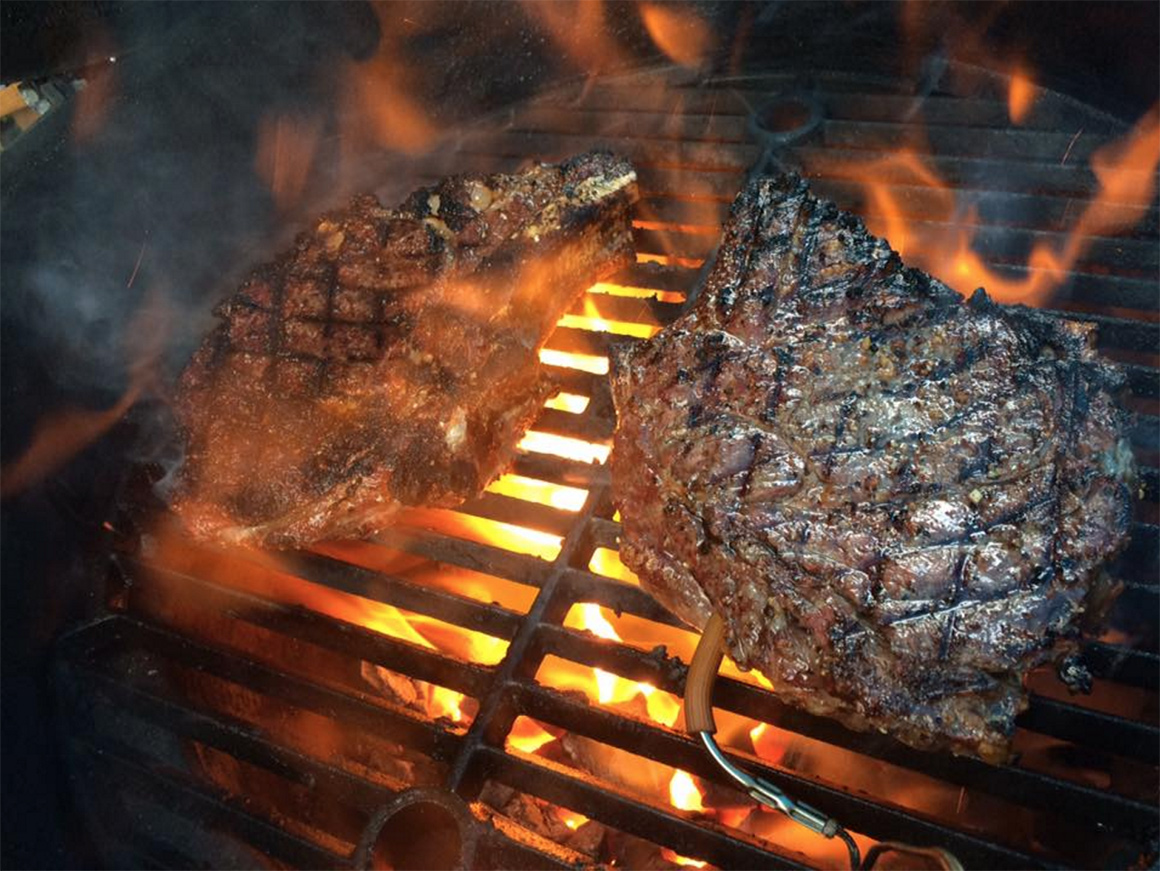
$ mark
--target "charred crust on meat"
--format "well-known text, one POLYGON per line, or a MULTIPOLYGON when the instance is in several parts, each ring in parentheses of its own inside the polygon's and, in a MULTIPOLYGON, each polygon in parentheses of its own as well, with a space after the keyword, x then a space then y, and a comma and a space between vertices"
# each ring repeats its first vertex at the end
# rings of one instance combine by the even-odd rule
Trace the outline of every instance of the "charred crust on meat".
POLYGON ((189 447, 172 507, 200 539, 299 547, 324 537, 362 535, 388 524, 402 505, 453 506, 474 495, 511 463, 516 444, 554 387, 537 359, 539 350, 562 313, 586 287, 632 262, 631 207, 636 197, 635 174, 629 162, 607 153, 584 155, 562 166, 541 164, 515 175, 459 176, 416 190, 397 208, 386 208, 372 195, 357 196, 344 208, 326 213, 297 237, 291 250, 256 271, 217 309, 222 321, 197 351, 180 380, 175 410, 189 447))
POLYGON ((1022 677, 1044 662, 1077 663, 1078 629, 1103 615, 1116 593, 1098 567, 1124 545, 1130 521, 1131 460, 1122 444, 1126 417, 1114 402, 1124 375, 1094 352, 1093 328, 1034 310, 998 305, 980 290, 964 301, 946 285, 904 265, 886 243, 868 235, 861 221, 811 197, 800 177, 757 179, 736 198, 706 289, 679 320, 613 363, 610 383, 619 418, 612 457, 614 500, 623 520, 621 557, 650 592, 691 625, 702 625, 713 610, 726 617, 730 653, 738 664, 760 668, 787 703, 838 719, 854 729, 886 731, 916 747, 976 755, 994 762, 1009 758, 1015 716, 1027 705, 1022 677))

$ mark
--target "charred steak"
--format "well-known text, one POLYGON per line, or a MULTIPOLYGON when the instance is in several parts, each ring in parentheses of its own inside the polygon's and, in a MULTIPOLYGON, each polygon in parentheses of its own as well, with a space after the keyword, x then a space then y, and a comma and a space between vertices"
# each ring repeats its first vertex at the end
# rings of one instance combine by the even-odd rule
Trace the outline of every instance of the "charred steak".
POLYGON ((612 387, 619 420, 611 465, 615 500, 624 521, 620 555, 653 594, 687 622, 700 627, 715 610, 726 620, 728 650, 740 666, 761 670, 787 702, 861 730, 881 730, 919 748, 945 748, 995 761, 1007 759, 1015 715, 1027 706, 1022 680, 1029 668, 1053 659, 1074 685, 1085 677, 1074 655, 1080 620, 1107 606, 1115 593, 1097 569, 1124 544, 1129 521, 1131 460, 1113 393, 1122 383, 1118 370, 1095 353, 1089 326, 994 303, 980 289, 966 303, 951 289, 901 262, 885 241, 870 236, 858 219, 812 197, 800 179, 783 177, 753 182, 736 200, 715 267, 695 308, 647 343, 615 356, 612 387))
POLYGON ((628 162, 607 153, 588 153, 558 165, 539 165, 517 175, 454 177, 413 193, 398 209, 385 209, 374 196, 358 197, 345 209, 324 216, 282 257, 258 270, 217 310, 222 321, 199 348, 180 380, 176 409, 187 438, 187 456, 173 506, 196 537, 277 546, 299 546, 325 537, 362 535, 387 525, 402 505, 452 506, 475 495, 509 464, 519 438, 554 389, 537 356, 559 317, 586 287, 632 261, 630 208, 636 197, 635 174, 628 162))

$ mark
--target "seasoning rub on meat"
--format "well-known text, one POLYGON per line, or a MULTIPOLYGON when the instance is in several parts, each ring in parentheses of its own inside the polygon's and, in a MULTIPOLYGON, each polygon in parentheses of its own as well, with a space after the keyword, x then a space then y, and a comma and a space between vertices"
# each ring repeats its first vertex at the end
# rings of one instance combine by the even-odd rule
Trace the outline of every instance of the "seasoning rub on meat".
POLYGON ((1028 704, 1022 682, 1028 669, 1053 660, 1066 680, 1080 685, 1086 676, 1075 655, 1080 624, 1101 614, 1115 594, 1099 567, 1124 544, 1129 522, 1131 462, 1122 414, 1113 402, 1122 374, 1093 350, 1093 328, 1019 307, 998 306, 979 290, 967 302, 937 280, 903 265, 887 243, 868 234, 859 220, 810 195, 803 181, 782 177, 755 181, 737 198, 715 268, 693 310, 644 345, 615 355, 612 385, 619 421, 611 463, 615 500, 623 520, 621 557, 655 596, 691 625, 702 626, 713 611, 725 618, 728 651, 740 666, 760 669, 786 702, 860 730, 882 730, 915 747, 947 749, 997 762, 1008 758, 1015 717, 1028 704))
POLYGON ((324 216, 275 262, 259 268, 219 309, 221 323, 201 345, 181 378, 176 406, 189 448, 173 507, 196 537, 225 542, 295 547, 326 537, 361 536, 389 524, 401 505, 453 506, 477 494, 509 464, 519 439, 554 389, 537 356, 559 317, 585 288, 633 260, 630 211, 636 196, 635 173, 626 160, 594 151, 558 165, 538 165, 517 175, 454 177, 415 192, 397 209, 384 208, 373 195, 355 198, 347 208, 324 216))

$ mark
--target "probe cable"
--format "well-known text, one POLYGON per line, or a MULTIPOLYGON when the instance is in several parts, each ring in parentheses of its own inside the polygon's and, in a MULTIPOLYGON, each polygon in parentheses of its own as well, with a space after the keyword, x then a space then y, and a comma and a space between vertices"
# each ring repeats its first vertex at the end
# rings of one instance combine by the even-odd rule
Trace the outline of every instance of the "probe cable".
POLYGON ((761 778, 752 776, 735 765, 725 755, 713 737, 716 731, 711 702, 712 689, 725 653, 725 624, 718 614, 713 614, 704 629, 688 672, 684 697, 685 729, 691 734, 699 737, 713 760, 751 797, 760 803, 783 813, 796 822, 827 838, 837 837, 846 844, 852 871, 869 871, 884 853, 892 851, 927 858, 946 871, 963 871, 963 866, 952 854, 940 848, 924 848, 897 842, 882 841, 868 850, 864 861, 855 840, 838 821, 804 802, 796 801, 775 785, 761 778))

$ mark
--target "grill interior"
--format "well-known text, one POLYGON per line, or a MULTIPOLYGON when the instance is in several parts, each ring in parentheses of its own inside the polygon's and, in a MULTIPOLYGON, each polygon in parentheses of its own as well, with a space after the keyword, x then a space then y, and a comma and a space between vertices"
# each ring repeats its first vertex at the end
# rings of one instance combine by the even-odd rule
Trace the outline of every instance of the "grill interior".
MULTIPOLYGON (((976 212, 975 246, 996 274, 1020 280, 1035 242, 1059 242, 1098 186, 1085 161, 1096 148, 1127 132, 1123 124, 1059 95, 1043 91, 1023 126, 1009 126, 1005 78, 953 64, 933 93, 919 100, 904 83, 864 77, 783 73, 701 80, 670 66, 571 85, 482 123, 414 166, 420 182, 451 172, 502 171, 604 145, 634 160, 641 180, 636 265, 588 294, 548 342, 548 362, 576 404, 549 403, 512 473, 565 488, 548 499, 498 486, 458 511, 411 511, 400 526, 369 541, 276 555, 219 552, 181 540, 150 493, 154 469, 135 468, 108 523, 107 615, 62 641, 56 677, 74 792, 102 858, 110 864, 152 867, 247 866, 347 867, 381 861, 397 836, 379 830, 401 792, 417 785, 435 790, 407 824, 438 839, 439 821, 459 821, 449 856, 472 867, 563 867, 609 860, 577 837, 554 839, 496 808, 515 791, 598 822, 613 833, 656 845, 690 859, 725 867, 838 867, 846 851, 771 814, 752 813, 696 742, 643 709, 596 704, 558 676, 591 668, 680 697, 695 636, 644 593, 615 557, 618 533, 604 460, 615 422, 604 374, 609 343, 636 340, 675 319, 706 269, 732 198, 754 166, 794 165, 839 206, 876 217, 849 166, 926 135, 935 169, 976 212), (805 95, 823 110, 819 125, 796 141, 768 152, 750 125, 750 112, 777 94, 805 95), (740 808, 730 816, 678 810, 661 791, 639 789, 640 757, 698 777, 706 803, 740 808), (393 631, 374 602, 417 616, 429 640, 458 627, 477 633, 473 657, 393 631), (600 763, 583 772, 570 757, 526 752, 509 736, 539 729, 593 751, 600 763), (407 677, 463 695, 457 714, 433 719, 408 702, 407 677), (577 627, 578 607, 599 604, 623 641, 607 640, 577 627)), ((1130 548, 1110 569, 1125 585, 1106 632, 1083 647, 1096 683, 1092 695, 1071 697, 1045 669, 1031 675, 1032 705, 1019 719, 1018 762, 1005 767, 914 749, 785 707, 752 676, 728 671, 715 690, 719 721, 733 724, 728 750, 744 767, 835 817, 860 837, 945 847, 970 867, 1125 867, 1154 854, 1157 827, 1158 403, 1160 399, 1156 202, 1129 235, 1094 239, 1050 304, 1060 315, 1099 323, 1099 348, 1128 371, 1140 481, 1130 548)), ((918 232, 939 233, 940 207, 931 189, 885 175, 918 232)))

